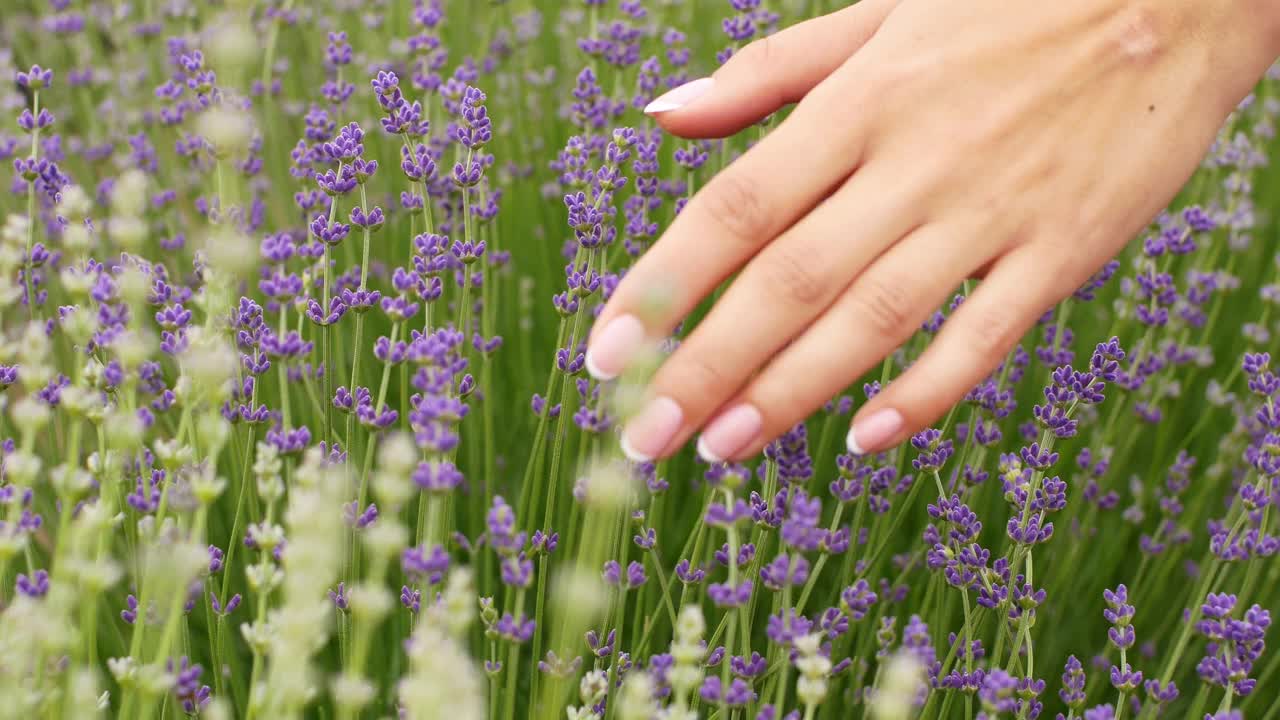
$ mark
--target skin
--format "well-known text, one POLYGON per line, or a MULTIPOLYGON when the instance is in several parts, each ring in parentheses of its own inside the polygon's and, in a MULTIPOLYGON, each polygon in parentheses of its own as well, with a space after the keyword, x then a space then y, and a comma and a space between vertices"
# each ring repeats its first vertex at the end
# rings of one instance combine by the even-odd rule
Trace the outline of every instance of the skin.
POLYGON ((683 425, 658 456, 671 455, 714 419, 745 402, 759 410, 763 426, 726 459, 746 459, 880 363, 969 277, 984 278, 919 360, 857 413, 853 425, 888 407, 905 418, 900 430, 863 451, 886 450, 937 419, 996 367, 1042 313, 1080 286, 1163 209, 1192 174, 1228 115, 1280 53, 1280 4, 1273 0, 1074 0, 1062 3, 1003 0, 864 0, 847 9, 803 23, 745 47, 716 73, 710 90, 681 108, 655 115, 662 127, 683 137, 726 137, 790 103, 799 103, 785 122, 705 186, 619 286, 595 326, 591 344, 611 319, 628 314, 642 317, 648 338, 662 338, 725 279, 737 275, 706 317, 659 368, 648 393, 677 401, 683 425), (668 297, 660 312, 651 310, 655 290, 668 297))

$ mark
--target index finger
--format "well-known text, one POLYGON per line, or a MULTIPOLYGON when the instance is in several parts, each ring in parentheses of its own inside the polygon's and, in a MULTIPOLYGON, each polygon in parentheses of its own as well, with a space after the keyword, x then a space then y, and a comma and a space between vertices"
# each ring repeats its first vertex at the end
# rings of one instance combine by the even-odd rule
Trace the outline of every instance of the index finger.
POLYGON ((812 209, 838 183, 850 174, 859 160, 858 133, 849 127, 834 136, 818 108, 823 99, 813 94, 782 125, 709 182, 678 215, 668 230, 624 277, 594 325, 587 353, 587 367, 596 378, 609 379, 623 372, 632 356, 647 339, 665 337, 705 296, 779 234, 812 209), (657 294, 662 303, 651 302, 657 294))

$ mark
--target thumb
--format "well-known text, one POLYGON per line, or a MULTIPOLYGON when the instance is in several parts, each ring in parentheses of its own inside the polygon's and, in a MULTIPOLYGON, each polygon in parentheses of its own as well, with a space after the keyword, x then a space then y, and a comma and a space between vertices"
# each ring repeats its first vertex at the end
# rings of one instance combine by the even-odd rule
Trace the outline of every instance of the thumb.
POLYGON ((775 34, 752 42, 736 53, 711 77, 695 80, 672 90, 650 103, 645 109, 664 129, 678 136, 693 138, 725 137, 755 123, 787 104, 796 102, 838 68, 871 38, 899 0, 863 0, 848 8, 800 23, 775 34))

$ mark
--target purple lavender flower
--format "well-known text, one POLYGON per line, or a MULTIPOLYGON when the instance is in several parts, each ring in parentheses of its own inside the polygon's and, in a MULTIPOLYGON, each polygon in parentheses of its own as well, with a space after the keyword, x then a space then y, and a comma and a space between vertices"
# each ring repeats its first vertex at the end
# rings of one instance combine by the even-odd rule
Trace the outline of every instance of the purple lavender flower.
POLYGON ((1112 665, 1110 669, 1110 680, 1113 687, 1122 692, 1131 693, 1141 686, 1143 681, 1143 673, 1132 668, 1127 662, 1122 665, 1112 665))
MULTIPOLYGON (((737 567, 743 567, 751 563, 755 556, 756 548, 754 544, 750 543, 745 543, 739 546, 735 560, 737 567)), ((725 567, 730 566, 730 548, 728 543, 725 543, 713 553, 713 558, 718 565, 725 567)))
POLYGON ((1072 711, 1079 712, 1083 706, 1086 699, 1085 690, 1086 678, 1083 666, 1075 656, 1072 655, 1068 657, 1062 677, 1063 688, 1059 692, 1059 697, 1072 711))
POLYGON ((602 575, 605 582, 623 590, 635 589, 643 585, 648 580, 643 564, 633 561, 629 563, 624 572, 620 565, 617 561, 610 560, 605 563, 602 575))
POLYGON ((766 635, 772 642, 789 647, 796 639, 810 633, 813 623, 803 615, 799 614, 795 608, 788 608, 769 616, 766 626, 766 635))
POLYGON ((545 554, 552 554, 556 549, 560 539, 559 533, 540 530, 535 530, 530 537, 529 553, 532 555, 545 554))
POLYGON ((238 593, 234 594, 227 601, 225 605, 221 604, 215 593, 210 591, 210 604, 214 613, 224 617, 235 611, 241 603, 243 597, 238 593))
POLYGON ((1197 672, 1204 681, 1223 688, 1239 696, 1247 696, 1255 689, 1256 679, 1248 678, 1265 648, 1265 633, 1271 622, 1270 613, 1256 604, 1247 609, 1239 620, 1232 616, 1238 602, 1235 595, 1210 593, 1201 607, 1203 619, 1197 623, 1196 630, 1207 638, 1206 653, 1197 666, 1197 672))
POLYGON ((35 92, 47 88, 52 84, 53 74, 53 69, 42 68, 38 63, 30 67, 29 71, 19 71, 15 73, 15 81, 19 87, 35 92))
POLYGON ((1158 707, 1162 707, 1171 703, 1178 698, 1179 692, 1175 682, 1170 681, 1166 684, 1162 683, 1158 680, 1153 678, 1146 681, 1144 687, 1149 702, 1158 707))
POLYGON ((486 517, 486 524, 487 528, 486 537, 488 544, 501 554, 510 555, 520 552, 525 545, 526 533, 515 531, 516 521, 514 511, 501 496, 494 496, 493 504, 486 517))
POLYGON ((45 596, 49 589, 49 575, 47 571, 43 569, 39 569, 29 576, 22 573, 18 574, 16 580, 16 588, 19 593, 31 598, 40 598, 45 596))
POLYGON ((120 612, 121 618, 128 624, 132 625, 136 622, 138 615, 139 602, 133 594, 128 594, 126 600, 126 608, 120 612))
POLYGON ((1018 685, 1017 680, 1001 669, 996 668, 987 673, 978 692, 978 697, 984 712, 994 716, 1003 713, 1014 713, 1017 708, 1016 690, 1018 685))
POLYGON ((532 639, 535 627, 535 620, 526 618, 522 615, 518 618, 514 617, 509 613, 504 613, 500 620, 496 623, 495 628, 499 636, 509 641, 521 644, 525 643, 532 639))
POLYGON ((645 528, 639 533, 633 536, 633 541, 637 547, 646 550, 650 550, 654 548, 657 537, 655 528, 645 528))
POLYGON ((863 619, 878 600, 877 594, 870 589, 870 585, 866 579, 860 579, 851 586, 843 590, 840 594, 842 611, 855 621, 863 619))
POLYGON ((808 497, 804 491, 798 489, 792 495, 788 514, 781 527, 781 538, 786 545, 799 550, 810 551, 817 550, 827 537, 826 529, 820 527, 821 501, 816 497, 808 497))
POLYGON ((454 464, 446 460, 421 462, 411 475, 415 484, 424 491, 442 493, 450 491, 460 486, 464 479, 461 473, 454 464))
POLYGON ((1132 647, 1135 641, 1134 631, 1131 624, 1135 611, 1134 607, 1128 603, 1127 587, 1122 584, 1117 586, 1115 590, 1104 590, 1104 598, 1108 606, 1103 612, 1103 616, 1112 626, 1108 631, 1108 639, 1113 646, 1121 650, 1126 650, 1132 647))
POLYGON ((728 528, 741 522, 749 517, 751 512, 744 501, 737 499, 731 507, 715 503, 710 504, 705 513, 705 520, 708 525, 714 527, 728 528))
POLYGON ((675 568, 675 573, 677 577, 683 584, 690 585, 700 584, 706 578, 706 572, 701 568, 696 568, 692 567, 690 561, 686 559, 682 559, 677 564, 675 568))
POLYGON ((750 599, 752 591, 752 581, 748 579, 740 581, 737 585, 729 583, 713 583, 708 586, 708 595, 716 606, 724 608, 740 607, 746 604, 750 599))
POLYGON ((802 556, 798 555, 791 557, 785 553, 781 553, 773 560, 762 567, 760 573, 762 583, 766 588, 776 591, 781 590, 783 586, 796 586, 804 584, 809 575, 809 562, 802 556))
POLYGON ((807 426, 803 423, 799 423, 765 448, 764 456, 777 465, 779 481, 784 484, 805 483, 813 476, 813 467, 808 448, 808 439, 807 426))
POLYGON ((606 658, 612 655, 616 639, 616 630, 610 630, 607 635, 603 638, 594 630, 589 630, 584 637, 590 650, 598 658, 606 658))
POLYGON ((730 662, 731 672, 736 676, 749 680, 760 676, 766 671, 768 666, 767 659, 763 656, 756 652, 752 652, 750 658, 745 658, 741 656, 734 656, 730 658, 730 662))
POLYGON ((345 523, 350 527, 357 529, 364 529, 373 524, 376 520, 378 516, 378 510, 376 504, 370 503, 361 511, 358 505, 358 501, 352 501, 344 505, 343 510, 343 518, 345 523))
POLYGON ((344 612, 348 609, 348 601, 347 590, 344 582, 339 582, 335 589, 328 590, 328 595, 335 608, 344 612))
POLYGON ((421 606, 421 591, 406 585, 401 588, 400 599, 402 606, 414 614, 419 613, 421 606))
POLYGON ((910 443, 920 453, 912 462, 912 467, 920 471, 936 471, 940 469, 954 452, 953 442, 942 437, 941 431, 933 428, 928 428, 912 437, 910 443))
POLYGON ((174 680, 172 691, 174 696, 179 702, 184 712, 190 715, 198 714, 201 709, 209 703, 212 698, 210 686, 200 684, 200 680, 203 670, 200 665, 191 663, 186 656, 182 656, 177 663, 171 659, 166 662, 166 668, 169 674, 173 676, 174 680))
POLYGON ((728 689, 723 686, 720 677, 712 675, 704 678, 699 694, 703 701, 709 704, 721 704, 734 708, 743 707, 755 700, 757 696, 743 679, 735 678, 731 679, 728 689))

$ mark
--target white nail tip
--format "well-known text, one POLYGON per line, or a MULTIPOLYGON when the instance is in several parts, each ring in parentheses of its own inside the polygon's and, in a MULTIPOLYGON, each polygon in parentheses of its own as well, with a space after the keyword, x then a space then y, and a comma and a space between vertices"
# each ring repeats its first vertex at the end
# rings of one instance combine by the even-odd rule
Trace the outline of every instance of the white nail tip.
POLYGON ((619 445, 625 457, 635 463, 643 463, 651 461, 652 457, 639 452, 632 447, 624 432, 619 439, 619 445))
POLYGON ((707 445, 704 438, 700 436, 696 443, 696 450, 699 456, 705 461, 709 463, 716 463, 723 462, 724 459, 716 455, 707 445))
POLYGON ((682 107, 682 104, 659 99, 650 103, 645 107, 643 112, 650 115, 673 111, 682 107))
POLYGON ((692 81, 671 90, 650 102, 644 109, 645 114, 658 114, 675 110, 682 108, 701 97, 712 88, 714 82, 713 78, 708 77, 692 81))
POLYGON ((585 356, 585 366, 589 374, 595 379, 599 381, 609 381, 614 379, 618 376, 612 373, 608 373, 599 368, 595 362, 592 354, 589 349, 585 356))
POLYGON ((851 428, 847 434, 846 439, 847 450, 854 455, 860 456, 865 454, 865 450, 861 447, 857 441, 853 428, 851 428))

